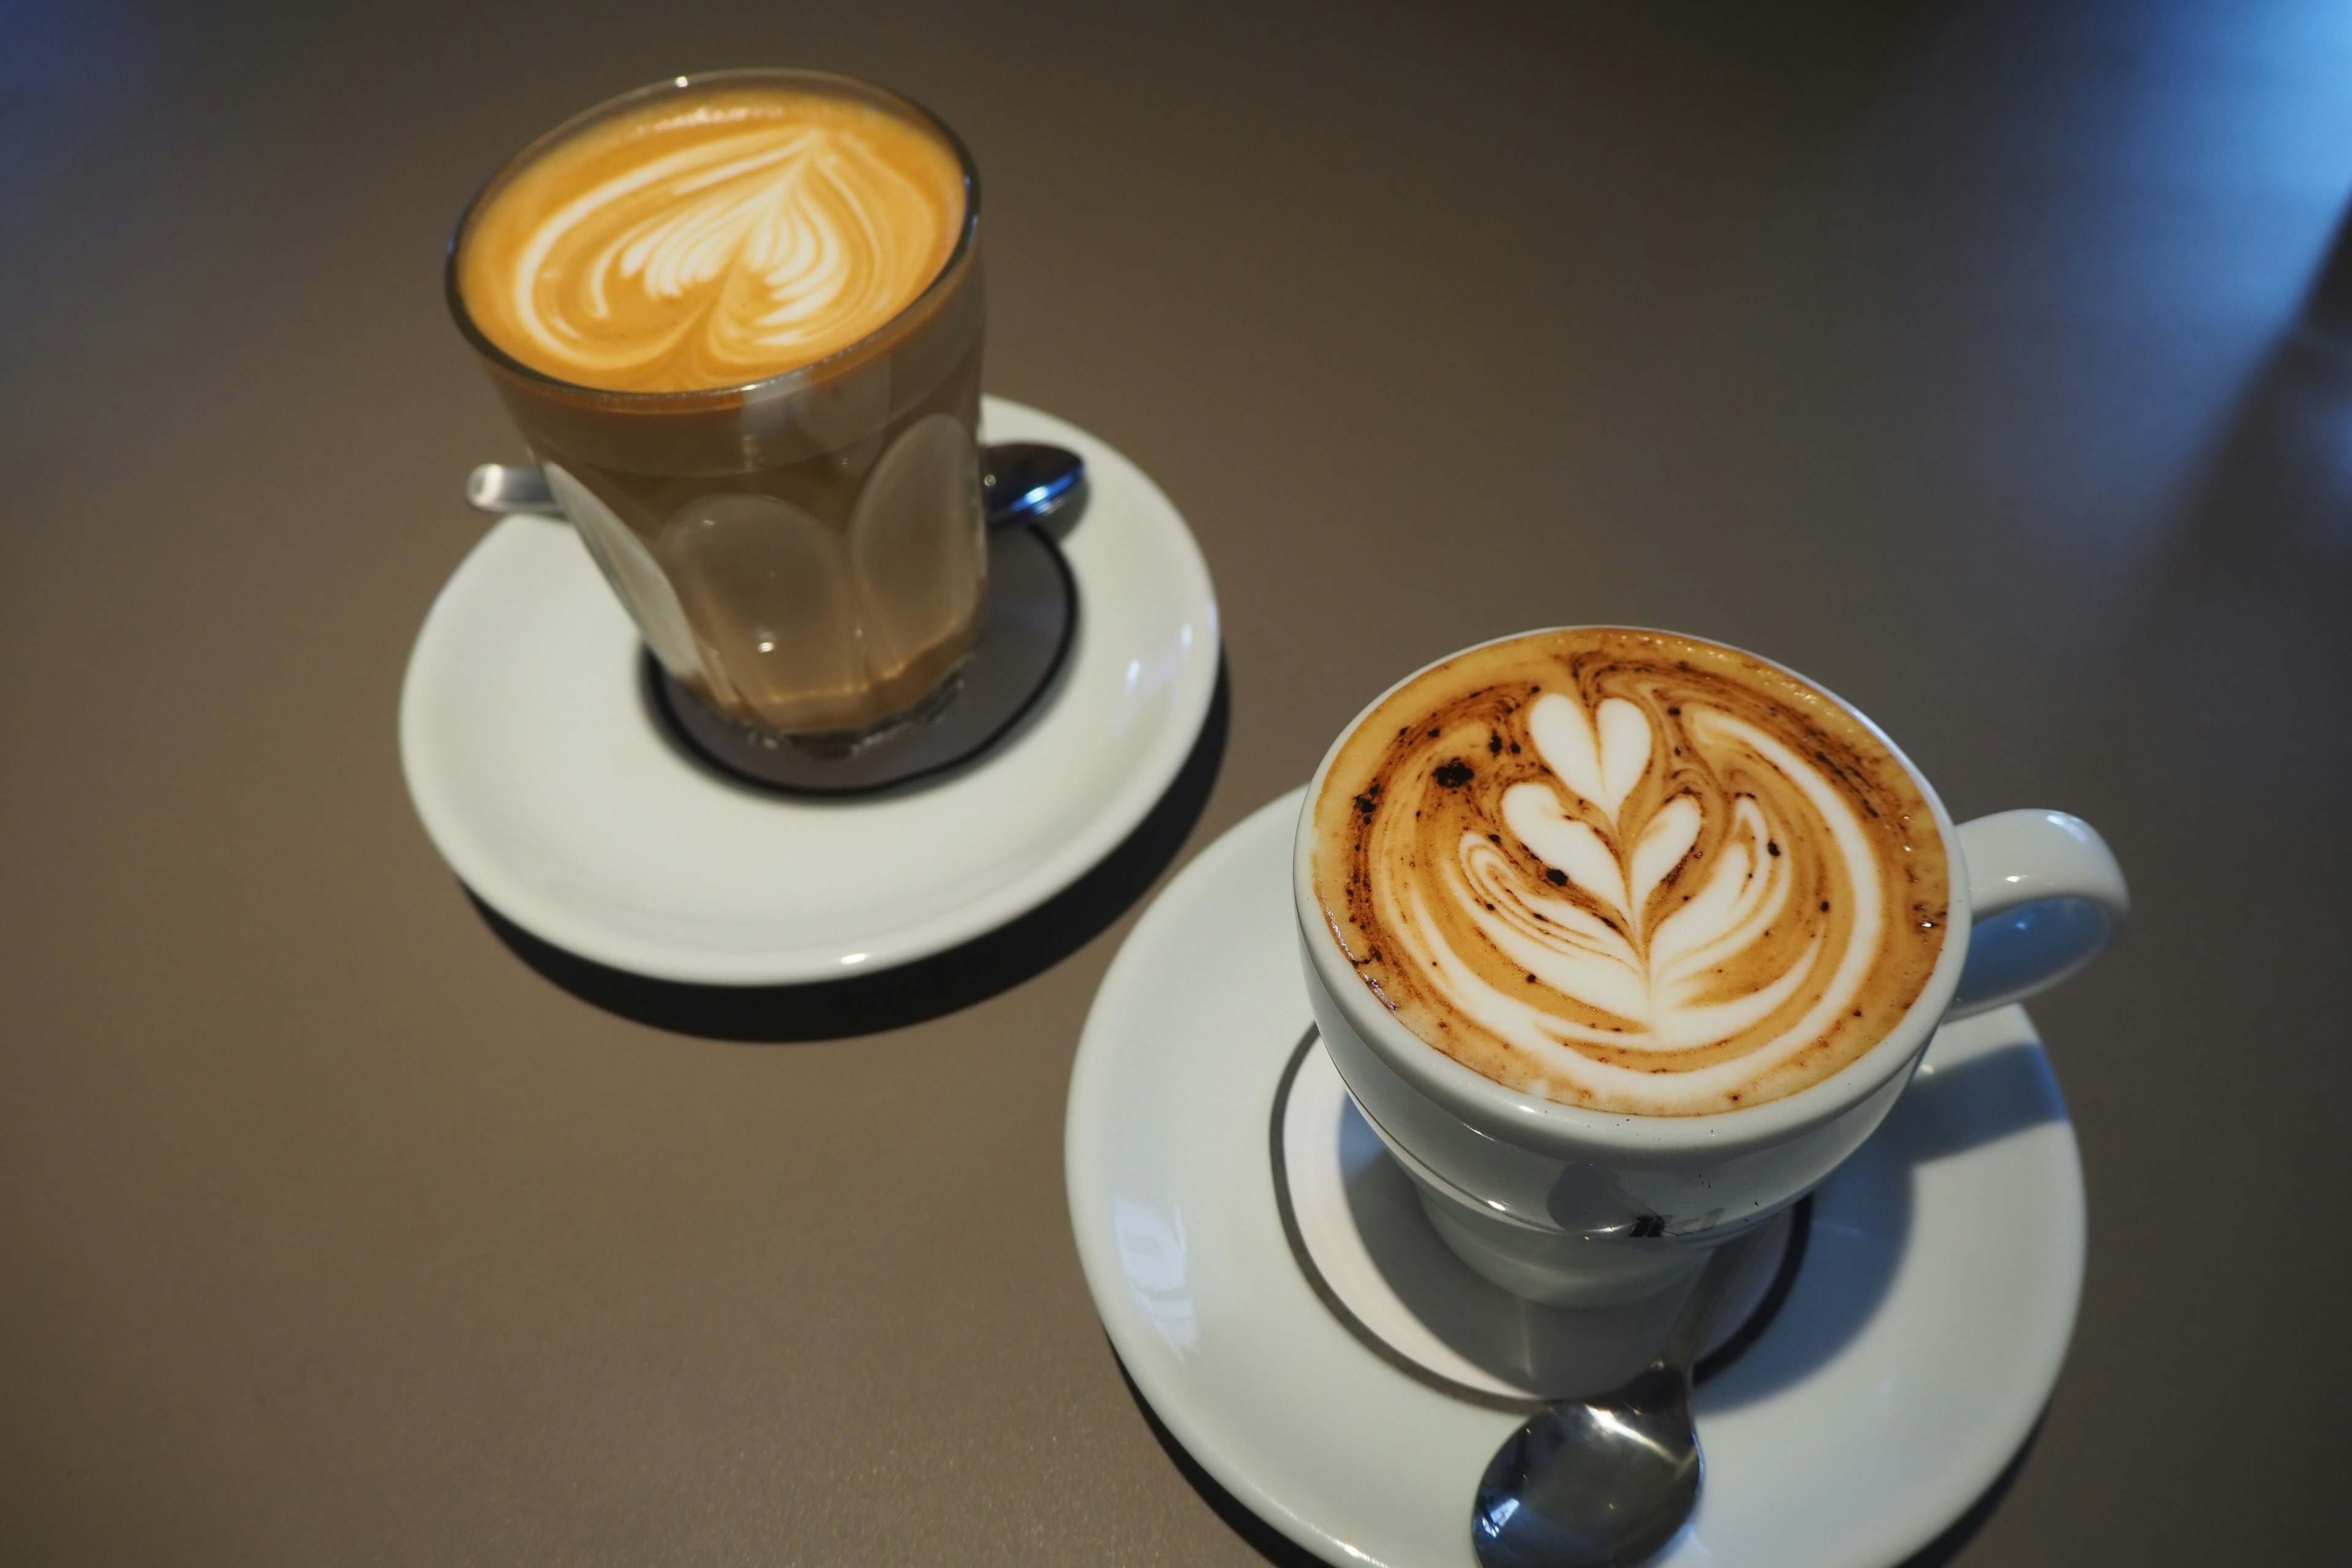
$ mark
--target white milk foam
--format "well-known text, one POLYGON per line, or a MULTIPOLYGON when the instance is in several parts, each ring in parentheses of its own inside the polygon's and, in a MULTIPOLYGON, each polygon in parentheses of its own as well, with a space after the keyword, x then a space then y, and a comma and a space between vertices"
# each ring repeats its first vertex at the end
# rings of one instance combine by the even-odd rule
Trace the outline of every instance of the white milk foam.
POLYGON ((1884 900, 1880 876, 1855 808, 1823 771, 1737 716, 1685 705, 1695 735, 1748 751, 1789 778, 1820 814, 1836 852, 1824 858, 1835 893, 1858 917, 1836 949, 1819 932, 1753 989, 1724 1000, 1708 982, 1726 960, 1746 958, 1773 923, 1790 914, 1794 860, 1766 847, 1793 840, 1805 825, 1774 820, 1754 796, 1736 797, 1729 833, 1688 899, 1652 920, 1653 897, 1665 874, 1683 863, 1700 836, 1702 808, 1692 795, 1676 795, 1642 824, 1619 819, 1629 788, 1653 763, 1661 742, 1638 705, 1608 699, 1591 714, 1574 698, 1550 692, 1532 704, 1528 724, 1541 756, 1567 788, 1601 808, 1616 843, 1570 813, 1571 799, 1561 788, 1534 782, 1513 784, 1504 796, 1504 820, 1522 842, 1613 913, 1614 925, 1529 875, 1481 834, 1464 833, 1439 882, 1482 938, 1551 992, 1628 1022, 1620 1029, 1580 1026, 1486 982, 1447 942, 1416 879, 1385 889, 1396 931, 1446 1005, 1601 1097, 1627 1092, 1688 1106, 1728 1093, 1816 1040, 1830 1023, 1849 1009, 1875 957, 1884 900), (1796 1023, 1727 1061, 1664 1079, 1643 1068, 1611 1066, 1561 1047, 1567 1039, 1664 1057, 1720 1044, 1762 1022, 1825 964, 1832 980, 1796 1023))

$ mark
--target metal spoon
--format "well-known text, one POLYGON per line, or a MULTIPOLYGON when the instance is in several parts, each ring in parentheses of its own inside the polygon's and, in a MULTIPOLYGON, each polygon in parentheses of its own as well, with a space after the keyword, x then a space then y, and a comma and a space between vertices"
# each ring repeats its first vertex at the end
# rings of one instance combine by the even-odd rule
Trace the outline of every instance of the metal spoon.
POLYGON ((1482 1568, 1628 1568, 1653 1556, 1672 1540, 1696 1504, 1704 1464, 1690 1408, 1691 1366, 1707 1322, 1769 1228, 1759 1225, 1716 1251, 1687 1296, 1660 1352, 1646 1368, 1618 1388, 1584 1401, 1563 1401, 1536 1414, 1497 1450, 1481 1479, 1474 1505, 1471 1545, 1482 1568))
POLYGON ((986 446, 982 452, 982 496, 991 530, 1043 521, 1061 511, 1077 497, 1086 479, 1086 463, 1076 453, 1057 447, 1037 443, 1009 443, 986 446))
MULTIPOLYGON (((1078 494, 1087 474, 1083 458, 1066 449, 1037 443, 1007 443, 983 448, 982 483, 988 526, 992 530, 1042 521, 1064 510, 1078 494)), ((541 469, 491 463, 476 467, 466 482, 466 500, 478 510, 499 514, 521 512, 560 515, 560 509, 541 469)))
POLYGON ((544 475, 539 468, 487 463, 477 466, 467 478, 465 491, 467 503, 476 510, 493 514, 526 513, 562 515, 544 475))

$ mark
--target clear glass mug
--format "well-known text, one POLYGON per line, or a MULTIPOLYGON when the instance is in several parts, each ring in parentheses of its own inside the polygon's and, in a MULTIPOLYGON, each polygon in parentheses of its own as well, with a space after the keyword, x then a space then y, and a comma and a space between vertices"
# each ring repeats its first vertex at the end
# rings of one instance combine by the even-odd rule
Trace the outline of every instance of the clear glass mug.
POLYGON ((713 710, 754 740, 842 752, 919 721, 951 699, 980 633, 989 572, 978 437, 984 300, 978 174, 967 149, 936 116, 883 89, 822 72, 757 68, 680 78, 623 94, 554 128, 509 161, 468 204, 450 244, 445 284, 450 309, 545 473, 555 497, 660 665, 713 710), (616 392, 572 384, 530 367, 503 351, 477 326, 461 290, 459 263, 475 222, 510 177, 549 150, 623 112, 719 88, 773 85, 869 105, 937 136, 962 169, 964 212, 953 252, 918 298, 865 338, 813 363, 738 386, 684 392, 616 392))

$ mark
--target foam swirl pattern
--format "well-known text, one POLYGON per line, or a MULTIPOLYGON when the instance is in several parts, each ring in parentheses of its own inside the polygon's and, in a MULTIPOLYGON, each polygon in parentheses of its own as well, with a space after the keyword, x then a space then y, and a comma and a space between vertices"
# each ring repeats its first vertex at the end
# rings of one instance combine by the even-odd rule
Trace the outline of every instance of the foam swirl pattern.
POLYGON ((1601 628, 1536 634, 1461 655, 1393 692, 1343 744, 1317 800, 1316 885, 1326 920, 1367 986, 1418 1037, 1498 1082, 1563 1103, 1647 1116, 1707 1114, 1780 1098, 1833 1073, 1887 1034, 1926 984, 1944 941, 1948 872, 1932 812, 1892 750, 1840 704, 1775 667, 1696 638, 1601 628))
POLYGON ((953 151, 929 131, 867 104, 805 90, 737 88, 663 100, 593 127, 534 159, 495 193, 466 236, 459 286, 478 327, 511 357, 563 381, 615 391, 671 392, 733 386, 814 363, 867 336, 919 296, 952 256, 964 216, 963 172, 953 151))

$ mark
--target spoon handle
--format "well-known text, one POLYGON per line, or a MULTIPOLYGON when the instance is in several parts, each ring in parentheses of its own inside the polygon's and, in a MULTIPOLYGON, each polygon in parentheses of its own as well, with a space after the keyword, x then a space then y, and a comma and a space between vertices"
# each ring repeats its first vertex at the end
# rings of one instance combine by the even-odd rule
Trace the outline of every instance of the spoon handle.
POLYGON ((468 476, 465 489, 467 502, 475 510, 494 514, 525 513, 561 514, 542 470, 533 468, 488 463, 478 466, 468 476))
POLYGON ((1740 1236, 1716 1247, 1686 1297, 1657 1359, 1664 1364, 1686 1373, 1696 1358, 1700 1342, 1717 1310, 1742 1276, 1771 1228, 1769 1220, 1753 1226, 1740 1236))
MULTIPOLYGON (((993 530, 1042 521, 1072 503, 1086 478, 1084 459, 1067 449, 1034 443, 993 444, 982 449, 982 491, 989 527, 993 530)), ((466 482, 466 500, 475 510, 497 515, 525 513, 562 516, 542 470, 520 466, 485 464, 476 467, 466 482)))

